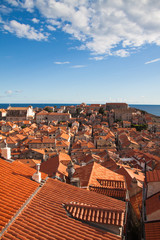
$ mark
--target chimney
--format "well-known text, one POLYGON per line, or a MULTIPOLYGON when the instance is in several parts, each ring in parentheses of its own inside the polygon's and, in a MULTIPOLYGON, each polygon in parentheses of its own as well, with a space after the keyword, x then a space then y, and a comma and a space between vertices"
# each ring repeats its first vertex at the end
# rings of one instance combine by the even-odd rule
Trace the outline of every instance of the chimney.
POLYGON ((70 133, 70 127, 67 128, 69 129, 67 129, 69 137, 71 136, 70 133))
POLYGON ((79 178, 75 178, 71 177, 70 182, 71 185, 78 187, 80 187, 80 179, 79 178))
POLYGON ((6 148, 2 148, 1 151, 1 156, 6 159, 9 160, 11 159, 11 147, 10 149, 7 145, 6 139, 5 138, 4 142, 6 146, 4 147, 6 148))
POLYGON ((71 160, 67 167, 66 171, 68 172, 68 177, 70 180, 75 172, 74 165, 74 164, 71 160))
POLYGON ((37 172, 33 174, 32 179, 39 183, 41 182, 41 172, 39 172, 40 168, 40 164, 36 164, 36 168, 37 172))

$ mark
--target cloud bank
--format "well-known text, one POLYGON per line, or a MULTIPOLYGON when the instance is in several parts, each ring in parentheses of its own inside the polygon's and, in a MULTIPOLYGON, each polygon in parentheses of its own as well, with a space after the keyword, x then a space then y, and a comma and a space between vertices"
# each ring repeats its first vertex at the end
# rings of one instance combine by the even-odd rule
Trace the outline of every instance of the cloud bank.
MULTIPOLYGON (((106 55, 104 56, 110 55, 122 57, 127 57, 134 51, 145 44, 153 44, 160 45, 160 33, 159 29, 160 25, 160 2, 156 0, 141 0, 143 1, 136 0, 132 1, 120 0, 94 0, 92 1, 84 0, 25 0, 21 1, 17 0, 6 0, 10 5, 18 7, 30 12, 38 11, 45 21, 46 25, 50 24, 49 30, 60 29, 74 38, 80 41, 81 45, 79 49, 86 49, 90 51, 92 55, 106 55)), ((36 40, 46 40, 48 36, 40 32, 36 31, 33 27, 19 23, 13 20, 8 25, 4 25, 5 30, 15 34, 19 37, 25 37, 36 40)))
POLYGON ((4 30, 9 31, 7 32, 14 33, 17 37, 21 38, 25 38, 39 41, 43 40, 47 40, 48 36, 48 34, 46 35, 40 32, 39 32, 29 25, 27 24, 22 24, 15 20, 12 20, 8 23, 4 24, 4 30))

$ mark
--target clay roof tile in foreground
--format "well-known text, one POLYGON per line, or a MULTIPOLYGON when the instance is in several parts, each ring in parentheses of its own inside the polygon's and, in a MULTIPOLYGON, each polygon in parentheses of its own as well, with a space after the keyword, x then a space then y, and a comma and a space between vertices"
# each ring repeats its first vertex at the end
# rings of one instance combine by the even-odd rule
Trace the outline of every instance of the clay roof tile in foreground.
MULTIPOLYGON (((115 213, 119 214, 119 218, 114 216, 108 217, 113 224, 115 224, 115 217, 118 224, 122 224, 121 221, 124 218, 120 216, 125 210, 125 203, 121 201, 102 195, 72 186, 53 179, 48 179, 46 183, 42 187, 19 216, 12 224, 4 234, 2 237, 2 240, 9 239, 34 239, 45 240, 43 239, 51 240, 55 239, 78 240, 91 240, 95 239, 98 240, 102 239, 107 240, 120 240, 121 237, 111 233, 98 228, 94 227, 76 219, 68 216, 66 211, 62 205, 63 203, 72 202, 80 202, 89 205, 96 206, 100 209, 109 209, 111 216, 111 211, 115 213)), ((97 215, 98 218, 98 212, 97 215)))
MULTIPOLYGON (((0 232, 12 218, 16 213, 22 206, 34 191, 38 188, 39 184, 31 180, 32 175, 36 172, 36 170, 29 167, 24 164, 16 162, 10 163, 2 159, 0 159, 0 232)), ((46 178, 47 174, 42 174, 43 178, 46 178)))
POLYGON ((79 203, 73 202, 70 203, 64 203, 63 205, 67 212, 73 217, 80 220, 97 223, 106 224, 110 224, 114 225, 123 226, 124 216, 124 211, 121 211, 113 210, 106 208, 100 208, 96 206, 79 203))
POLYGON ((89 190, 98 193, 111 197, 116 198, 121 200, 125 200, 126 198, 126 189, 116 189, 115 187, 115 189, 103 186, 89 186, 89 190))

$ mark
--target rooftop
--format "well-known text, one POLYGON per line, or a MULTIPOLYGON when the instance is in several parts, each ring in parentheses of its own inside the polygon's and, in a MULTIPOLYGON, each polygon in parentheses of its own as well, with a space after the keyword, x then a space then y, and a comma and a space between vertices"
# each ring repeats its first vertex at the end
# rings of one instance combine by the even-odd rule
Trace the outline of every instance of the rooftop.
MULTIPOLYGON (((17 238, 26 239, 30 239, 37 240, 35 239, 45 240, 43 239, 51 240, 55 239, 80 240, 102 239, 113 240, 120 239, 122 238, 116 235, 92 226, 68 216, 64 207, 62 203, 73 202, 80 202, 89 205, 93 205, 101 209, 105 208, 109 209, 120 214, 125 211, 125 203, 121 201, 114 199, 95 193, 69 185, 53 179, 48 179, 47 181, 36 195, 31 201, 28 205, 5 233, 2 237, 3 240, 10 239, 19 239, 17 238)), ((110 220, 114 219, 114 215, 110 220)), ((114 221, 112 224, 114 225, 114 221)))
MULTIPOLYGON (((19 162, 15 162, 11 163, 6 161, 2 159, 0 159, 0 184, 1 182, 0 193, 1 196, 0 201, 0 232, 22 206, 25 202, 33 193, 38 187, 39 185, 38 183, 31 180, 32 175, 37 171, 19 162)), ((42 179, 46 178, 47 174, 42 174, 42 179)))

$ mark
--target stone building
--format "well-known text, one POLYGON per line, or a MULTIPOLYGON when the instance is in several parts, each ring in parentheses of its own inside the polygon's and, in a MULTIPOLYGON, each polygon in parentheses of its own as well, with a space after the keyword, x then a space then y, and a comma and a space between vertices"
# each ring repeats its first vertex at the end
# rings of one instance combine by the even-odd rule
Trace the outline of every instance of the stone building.
POLYGON ((20 121, 29 120, 33 119, 35 114, 33 110, 33 107, 32 106, 24 107, 13 107, 9 106, 7 109, 7 113, 6 120, 9 121, 20 121))
POLYGON ((52 112, 54 113, 49 113, 48 116, 48 122, 57 121, 67 121, 71 118, 71 114, 67 113, 58 113, 52 112))
POLYGON ((6 116, 6 112, 7 113, 5 109, 0 109, 0 120, 5 120, 6 116))
POLYGON ((119 109, 124 110, 128 109, 128 104, 124 103, 106 103, 106 110, 111 111, 109 110, 115 109, 119 109))
POLYGON ((48 113, 49 115, 48 111, 42 110, 42 111, 36 114, 36 123, 47 122, 48 122, 48 113))

